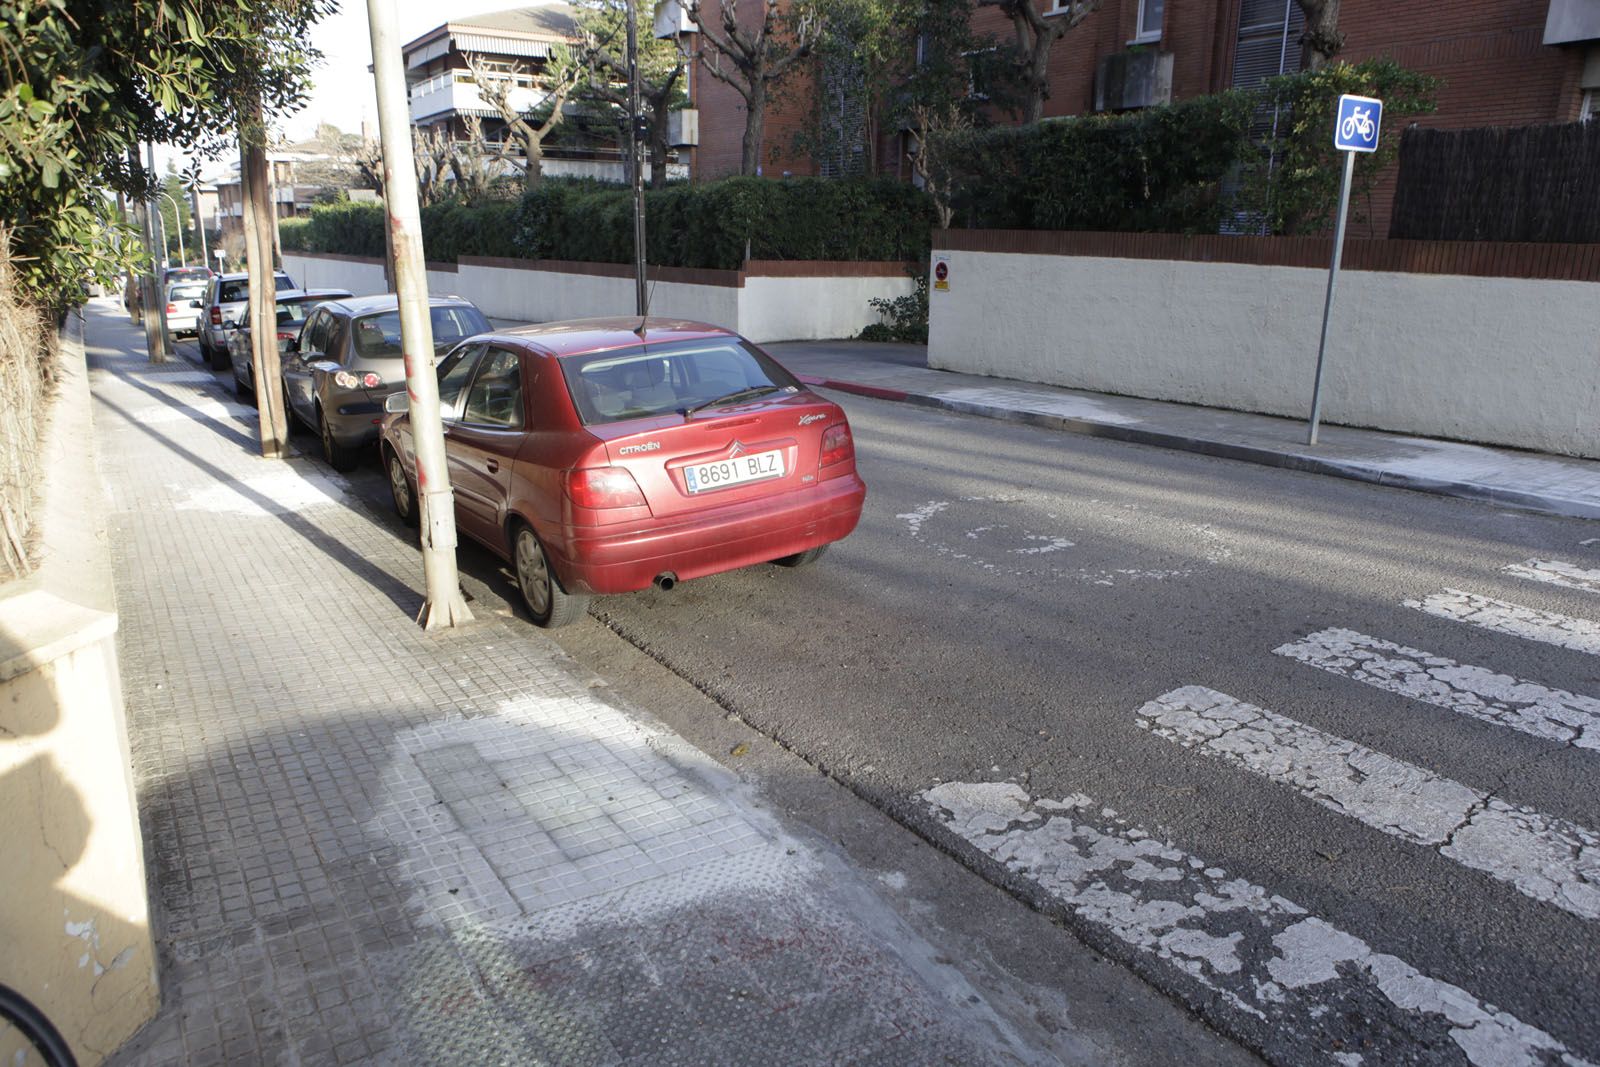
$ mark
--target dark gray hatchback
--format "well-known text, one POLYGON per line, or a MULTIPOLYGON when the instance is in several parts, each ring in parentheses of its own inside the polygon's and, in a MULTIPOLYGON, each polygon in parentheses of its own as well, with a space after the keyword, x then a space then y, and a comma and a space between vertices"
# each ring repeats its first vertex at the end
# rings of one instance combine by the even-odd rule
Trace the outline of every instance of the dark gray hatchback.
MULTIPOLYGON (((297 419, 319 432, 326 461, 337 470, 348 471, 358 464, 362 451, 377 441, 387 395, 406 389, 397 297, 393 293, 324 302, 307 319, 292 350, 283 357, 282 369, 285 406, 291 420, 297 419)), ((430 299, 430 316, 436 353, 442 353, 464 338, 490 330, 489 322, 474 304, 457 296, 430 299)))

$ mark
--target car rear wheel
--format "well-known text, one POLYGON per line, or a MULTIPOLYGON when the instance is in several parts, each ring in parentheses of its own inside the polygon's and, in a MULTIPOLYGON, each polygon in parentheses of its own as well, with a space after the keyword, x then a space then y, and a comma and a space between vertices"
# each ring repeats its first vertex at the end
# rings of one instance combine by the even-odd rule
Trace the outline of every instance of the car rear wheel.
POLYGON ((568 625, 586 614, 589 597, 571 595, 565 592, 551 569, 538 538, 528 526, 520 525, 514 530, 513 555, 519 589, 535 623, 541 627, 553 629, 568 625))
POLYGON ((200 346, 208 364, 213 370, 221 370, 228 369, 230 362, 226 349, 207 344, 204 339, 204 335, 201 335, 200 346))
POLYGON ((813 563, 826 553, 827 545, 821 545, 798 553, 776 559, 771 561, 780 566, 794 568, 806 566, 813 563))
POLYGON ((354 470, 359 462, 360 454, 358 450, 341 445, 335 439, 323 411, 319 406, 318 411, 319 430, 325 461, 337 472, 349 472, 354 470))
POLYGON ((404 523, 409 526, 416 526, 418 522, 418 503, 411 481, 397 452, 385 446, 386 467, 394 510, 404 523))
POLYGON ((253 405, 257 402, 256 391, 252 385, 244 381, 234 373, 234 383, 236 395, 243 402, 253 405))

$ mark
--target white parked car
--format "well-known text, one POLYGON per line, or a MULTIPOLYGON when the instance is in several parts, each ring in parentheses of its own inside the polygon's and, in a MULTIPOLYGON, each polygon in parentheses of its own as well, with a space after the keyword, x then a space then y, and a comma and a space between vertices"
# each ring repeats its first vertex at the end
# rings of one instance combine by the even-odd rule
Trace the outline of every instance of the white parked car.
POLYGON ((202 309, 207 284, 203 281, 177 281, 167 285, 165 310, 168 332, 174 336, 185 334, 197 335, 202 309))

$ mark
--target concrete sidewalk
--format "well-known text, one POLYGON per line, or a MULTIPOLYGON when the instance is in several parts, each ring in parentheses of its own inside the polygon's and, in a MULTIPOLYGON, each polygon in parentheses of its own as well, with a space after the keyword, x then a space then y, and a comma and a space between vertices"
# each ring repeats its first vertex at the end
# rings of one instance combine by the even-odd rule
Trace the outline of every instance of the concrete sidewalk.
POLYGON ((231 402, 212 375, 183 360, 151 366, 140 352, 142 338, 110 301, 93 301, 87 313, 87 343, 121 617, 120 648, 136 781, 155 897, 164 1002, 160 1016, 111 1061, 116 1064, 1017 1064, 1055 1061, 1027 1043, 964 976, 904 922, 839 855, 766 808, 753 790, 640 712, 619 704, 527 622, 485 610, 469 629, 426 636, 413 624, 421 575, 415 545, 349 499, 348 482, 307 458, 268 462, 257 455, 253 410, 231 402))
POLYGON ((841 341, 777 343, 764 346, 807 383, 847 392, 1145 444, 1569 516, 1600 519, 1600 462, 1325 425, 1316 448, 1307 447, 1305 421, 1097 393, 928 369, 925 346, 841 341))

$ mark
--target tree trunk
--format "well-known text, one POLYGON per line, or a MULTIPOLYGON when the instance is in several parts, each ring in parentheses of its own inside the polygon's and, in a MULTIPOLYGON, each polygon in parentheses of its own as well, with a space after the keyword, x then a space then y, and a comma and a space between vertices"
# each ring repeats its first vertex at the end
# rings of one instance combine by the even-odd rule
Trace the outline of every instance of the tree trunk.
POLYGON ((1313 70, 1325 65, 1343 49, 1344 37, 1337 29, 1341 0, 1297 0, 1305 18, 1305 26, 1300 39, 1302 69, 1313 70))
POLYGON ((757 78, 753 78, 747 102, 747 117, 742 146, 741 175, 752 176, 759 174, 761 151, 764 133, 764 115, 766 104, 766 86, 757 78))
POLYGON ((1053 39, 1044 32, 1036 30, 1025 78, 1028 91, 1028 96, 1025 107, 1024 120, 1027 124, 1037 123, 1042 119, 1044 102, 1048 95, 1049 79, 1049 57, 1053 39))
POLYGON ((542 180, 542 140, 534 136, 523 136, 523 142, 525 151, 524 190, 531 190, 537 187, 542 180))
POLYGON ((241 194, 243 198, 249 296, 249 323, 251 334, 251 359, 256 388, 261 449, 263 457, 281 459, 286 453, 287 429, 280 378, 280 366, 276 335, 276 288, 274 274, 274 243, 271 230, 275 223, 265 145, 252 142, 263 128, 259 101, 253 101, 241 131, 241 194))
POLYGON ((662 189, 667 182, 668 136, 669 112, 665 109, 665 105, 662 101, 653 109, 649 132, 648 152, 651 166, 650 185, 651 189, 662 189))

